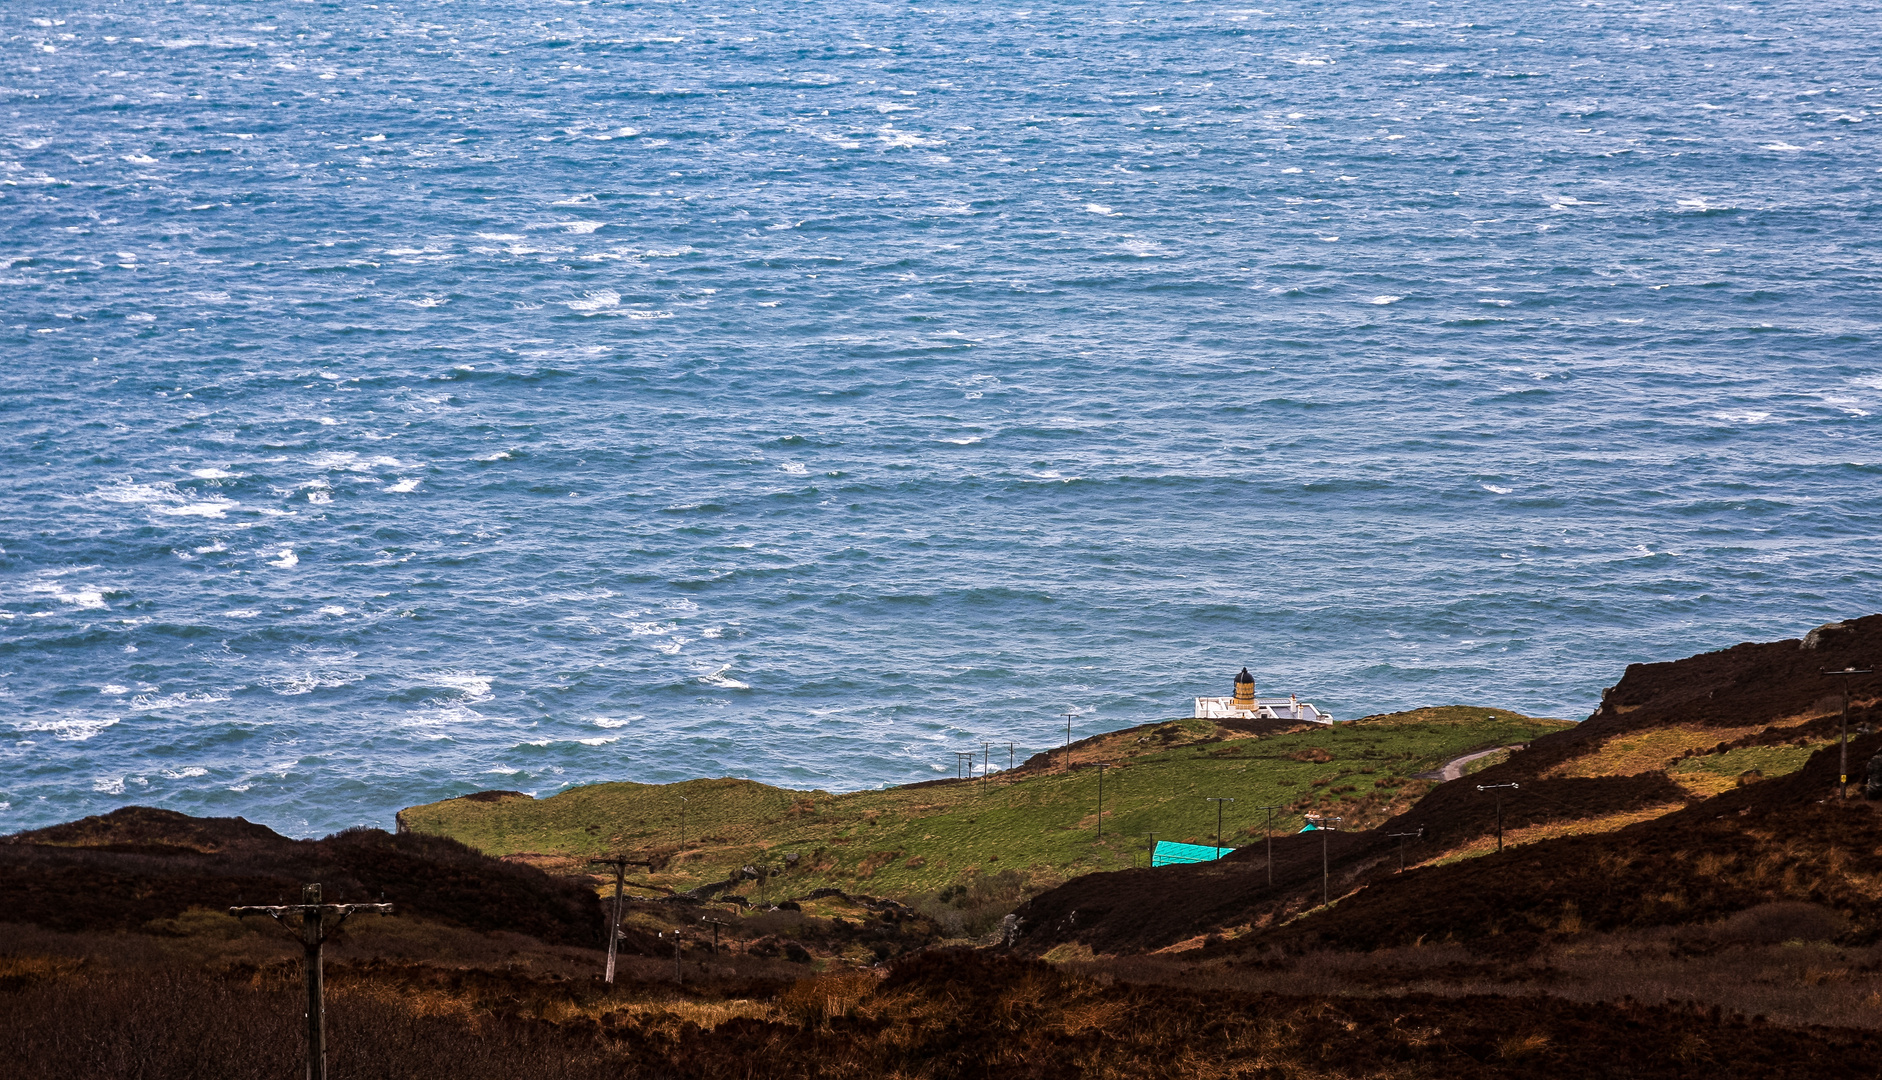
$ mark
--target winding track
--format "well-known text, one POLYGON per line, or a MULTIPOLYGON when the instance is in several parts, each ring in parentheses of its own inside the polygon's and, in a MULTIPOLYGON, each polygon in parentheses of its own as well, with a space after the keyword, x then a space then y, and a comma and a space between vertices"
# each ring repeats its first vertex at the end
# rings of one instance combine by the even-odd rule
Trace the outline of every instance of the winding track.
POLYGON ((1454 758, 1441 766, 1439 770, 1415 774, 1417 778, 1438 780, 1442 782, 1460 779, 1464 774, 1464 768, 1472 762, 1502 751, 1519 749, 1526 744, 1514 744, 1507 746, 1495 747, 1454 758))

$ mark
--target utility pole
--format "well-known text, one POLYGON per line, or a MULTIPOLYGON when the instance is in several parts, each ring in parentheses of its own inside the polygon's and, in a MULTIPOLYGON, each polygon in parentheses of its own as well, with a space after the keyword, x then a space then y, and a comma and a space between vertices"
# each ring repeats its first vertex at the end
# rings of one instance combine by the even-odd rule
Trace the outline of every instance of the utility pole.
POLYGON ((239 918, 254 914, 265 914, 286 926, 284 915, 296 912, 300 917, 299 936, 304 948, 304 976, 306 996, 307 1048, 305 1080, 327 1080, 324 1029, 324 988, 322 947, 329 933, 357 911, 391 914, 392 904, 322 904, 320 884, 304 885, 302 903, 297 905, 253 906, 237 906, 229 909, 230 914, 239 918), (327 915, 338 915, 331 923, 326 922, 327 915))
POLYGON ((1424 827, 1420 826, 1416 832, 1388 834, 1388 838, 1399 839, 1399 867, 1398 872, 1402 874, 1405 866, 1404 854, 1405 840, 1411 838, 1422 840, 1425 832, 1424 827))
POLYGON ((1208 797, 1205 801, 1212 801, 1217 803, 1218 819, 1218 824, 1216 832, 1215 857, 1219 860, 1221 856, 1221 848, 1223 803, 1238 801, 1233 798, 1208 797))
POLYGON ((1070 750, 1071 746, 1071 723, 1074 713, 1069 710, 1063 714, 1066 720, 1065 771, 1069 774, 1071 770, 1070 750))
POLYGON ((1095 763, 1098 770, 1098 805, 1097 838, 1100 842, 1102 838, 1103 792, 1103 784, 1104 770, 1109 767, 1114 767, 1112 763, 1095 763))
POLYGON ((1266 811, 1267 818, 1264 836, 1267 858, 1266 873, 1268 886, 1272 887, 1273 883, 1272 864, 1272 849, 1273 815, 1275 810, 1284 809, 1283 805, 1257 807, 1256 809, 1266 811))
POLYGON ((987 781, 990 775, 990 742, 983 742, 983 756, 982 783, 981 787, 983 796, 985 792, 987 781))
POLYGON ((679 848, 684 849, 684 829, 687 804, 688 800, 684 797, 678 797, 681 803, 679 829, 679 848))
POLYGON ((1152 869, 1156 866, 1154 861, 1156 844, 1154 831, 1148 834, 1149 850, 1149 864, 1152 869))
POLYGON ((1499 854, 1503 851, 1503 816, 1501 811, 1500 790, 1504 789, 1519 790, 1520 784, 1512 782, 1510 783, 1476 786, 1478 791, 1496 791, 1497 837, 1497 850, 1499 854))
POLYGON ((700 922, 712 925, 713 929, 713 936, 712 947, 715 954, 719 951, 719 932, 721 927, 730 925, 723 921, 709 917, 702 917, 700 922))
POLYGON ((625 867, 629 865, 645 866, 651 872, 653 863, 643 860, 635 860, 617 856, 612 858, 590 860, 591 865, 605 865, 615 867, 615 885, 609 929, 607 957, 604 978, 605 983, 612 984, 614 980, 618 943, 624 901, 623 892, 625 867))
POLYGON ((1325 823, 1329 821, 1338 823, 1343 821, 1343 817, 1333 817, 1322 815, 1307 815, 1308 818, 1316 822, 1316 829, 1322 833, 1323 855, 1323 906, 1330 901, 1330 876, 1327 833, 1335 830, 1327 827, 1325 823))
POLYGON ((1013 743, 1009 741, 1009 767, 1008 771, 1009 777, 1014 767, 1015 748, 1013 743))
POLYGON ((1847 725, 1850 695, 1850 678, 1855 675, 1872 673, 1872 669, 1856 669, 1851 666, 1841 670, 1822 672, 1826 675, 1839 675, 1843 677, 1843 689, 1841 717, 1839 779, 1839 798, 1846 801, 1847 797, 1848 763, 1847 756, 1847 725))

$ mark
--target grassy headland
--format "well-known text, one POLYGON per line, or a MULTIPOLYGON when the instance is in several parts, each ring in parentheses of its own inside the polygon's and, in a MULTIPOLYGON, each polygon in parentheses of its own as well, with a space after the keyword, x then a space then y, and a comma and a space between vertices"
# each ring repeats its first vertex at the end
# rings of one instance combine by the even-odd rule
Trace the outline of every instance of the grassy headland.
POLYGON ((1217 820, 1211 796, 1234 798, 1223 817, 1225 846, 1260 836, 1267 816, 1253 808, 1274 804, 1276 831, 1299 830, 1304 812, 1341 814, 1346 828, 1364 828, 1411 804, 1430 786, 1415 775, 1474 750, 1521 743, 1572 725, 1496 709, 1451 705, 1371 717, 1327 727, 1303 725, 1260 736, 1205 720, 1172 720, 1100 735, 1073 745, 1069 772, 1059 752, 982 781, 945 780, 840 794, 782 789, 732 777, 653 785, 625 782, 590 785, 538 800, 525 795, 484 793, 406 809, 399 817, 405 829, 450 837, 492 855, 520 857, 548 869, 576 872, 584 859, 622 852, 655 860, 658 871, 635 879, 662 891, 691 889, 754 863, 784 867, 786 853, 798 856, 777 888, 794 894, 830 885, 885 895, 911 895, 1006 872, 1033 889, 1085 873, 1145 864, 1148 837, 1212 844, 1217 820), (1103 838, 1098 839, 1098 762, 1105 762, 1103 838))

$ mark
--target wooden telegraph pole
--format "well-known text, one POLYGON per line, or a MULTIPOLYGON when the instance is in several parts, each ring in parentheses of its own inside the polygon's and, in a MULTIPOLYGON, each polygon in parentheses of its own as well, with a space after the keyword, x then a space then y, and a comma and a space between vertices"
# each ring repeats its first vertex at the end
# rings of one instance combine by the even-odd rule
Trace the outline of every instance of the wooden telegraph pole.
POLYGON ((1503 815, 1501 809, 1501 790, 1519 790, 1521 784, 1513 782, 1489 785, 1476 785, 1478 792, 1491 791, 1496 792, 1496 840, 1498 853, 1503 852, 1503 815))
POLYGON ((1327 832, 1336 831, 1327 825, 1327 822, 1339 823, 1343 822, 1343 817, 1318 814, 1309 814, 1304 816, 1315 823, 1317 830, 1322 832, 1323 860, 1323 906, 1330 902, 1330 875, 1327 832))
POLYGON ((298 936, 303 944, 307 1032, 306 1080, 326 1080, 324 1025, 324 989, 322 947, 329 933, 357 911, 391 914, 394 906, 388 903, 369 904, 322 904, 321 885, 314 883, 304 886, 302 903, 296 905, 240 906, 229 908, 230 914, 239 918, 254 914, 264 914, 287 926, 284 916, 293 913, 300 916, 298 936), (338 916, 328 923, 328 916, 338 916))
POLYGON ((1843 689, 1839 745, 1839 798, 1847 801, 1848 757, 1847 725, 1850 697, 1850 676, 1872 673, 1872 669, 1856 669, 1852 667, 1834 671, 1824 671, 1823 675, 1839 675, 1843 677, 1843 689))
POLYGON ((1275 810, 1284 809, 1282 805, 1256 807, 1255 809, 1266 811, 1267 815, 1267 822, 1264 837, 1266 848, 1266 868, 1267 886, 1273 886, 1272 859, 1273 815, 1275 810))
POLYGON ((613 984, 624 899, 623 894, 625 868, 630 865, 642 866, 652 870, 652 862, 644 860, 636 860, 618 856, 610 858, 590 860, 591 865, 607 865, 615 868, 615 885, 609 929, 607 955, 604 983, 613 984))

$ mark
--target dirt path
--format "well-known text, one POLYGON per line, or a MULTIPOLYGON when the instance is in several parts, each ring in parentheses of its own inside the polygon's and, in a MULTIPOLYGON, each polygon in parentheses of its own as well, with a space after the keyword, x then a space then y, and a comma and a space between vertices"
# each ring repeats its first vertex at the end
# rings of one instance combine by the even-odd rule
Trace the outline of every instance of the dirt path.
POLYGON ((1416 774, 1418 778, 1445 781, 1457 780, 1463 776, 1465 767, 1470 763, 1503 751, 1512 751, 1521 748, 1524 744, 1514 744, 1509 746, 1497 747, 1458 757, 1446 763, 1437 771, 1416 774))

